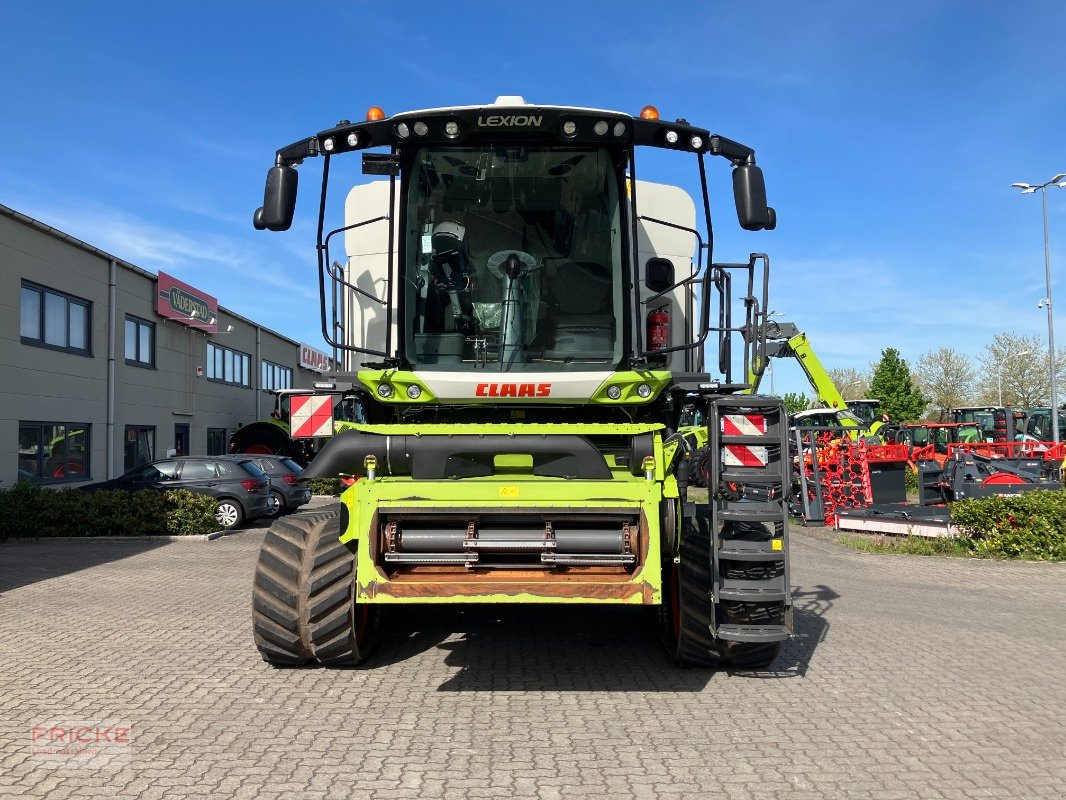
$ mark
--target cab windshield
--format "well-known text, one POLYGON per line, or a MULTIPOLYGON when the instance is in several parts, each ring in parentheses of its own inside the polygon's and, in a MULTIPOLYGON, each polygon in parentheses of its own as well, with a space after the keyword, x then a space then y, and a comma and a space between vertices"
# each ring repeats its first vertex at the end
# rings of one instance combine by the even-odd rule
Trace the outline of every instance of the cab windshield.
POLYGON ((621 360, 623 307, 619 171, 609 151, 597 147, 485 146, 464 148, 423 148, 417 151, 408 182, 406 205, 405 318, 405 354, 412 367, 451 371, 470 370, 505 371, 609 370, 621 360))

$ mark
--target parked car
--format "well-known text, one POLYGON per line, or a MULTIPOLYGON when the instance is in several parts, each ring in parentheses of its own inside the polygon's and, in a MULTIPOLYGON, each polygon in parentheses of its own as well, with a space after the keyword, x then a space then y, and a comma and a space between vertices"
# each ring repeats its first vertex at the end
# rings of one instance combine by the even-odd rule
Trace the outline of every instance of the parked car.
POLYGON ((273 511, 269 516, 279 516, 294 511, 300 506, 309 502, 311 497, 310 483, 298 480, 304 469, 293 460, 283 456, 246 454, 244 455, 269 476, 271 483, 271 499, 273 511))
POLYGON ((185 456, 165 459, 142 466, 113 479, 80 487, 84 491, 118 490, 135 491, 143 489, 158 490, 184 489, 197 494, 205 494, 217 499, 216 520, 223 529, 236 528, 245 521, 270 514, 272 509, 270 478, 251 460, 242 456, 185 456))

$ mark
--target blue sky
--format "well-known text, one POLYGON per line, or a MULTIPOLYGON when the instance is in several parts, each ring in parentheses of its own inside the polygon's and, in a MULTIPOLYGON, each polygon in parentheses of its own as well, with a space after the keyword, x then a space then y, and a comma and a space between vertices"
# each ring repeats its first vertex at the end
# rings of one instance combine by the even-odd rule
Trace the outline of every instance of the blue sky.
MULTIPOLYGON (((755 147, 780 222, 777 232, 750 234, 736 227, 727 167, 717 163, 711 174, 718 260, 742 261, 750 251, 769 252, 774 270, 770 304, 807 331, 826 365, 863 368, 887 346, 897 347, 911 363, 926 351, 947 345, 974 355, 999 331, 1046 336, 1046 317, 1035 305, 1045 293, 1040 198, 1008 188, 1013 181, 1041 182, 1066 169, 1065 5, 1058 0, 909 2, 725 3, 501 3, 85 3, 7 4, 0 43, 6 66, 0 127, 0 201, 147 269, 167 271, 217 296, 222 304, 299 340, 320 344, 313 255, 313 170, 305 172, 297 222, 288 234, 256 233, 249 224, 276 148, 378 105, 389 111, 489 102, 500 94, 520 94, 532 102, 637 111, 646 104, 755 147)), ((1048 196, 1055 297, 1066 297, 1066 190, 1053 189, 1048 196)), ((642 177, 686 184, 693 168, 688 159, 661 163, 642 177)), ((807 389, 798 368, 781 365, 775 378, 778 391, 807 389)), ((357 158, 337 164, 359 180, 357 158)))

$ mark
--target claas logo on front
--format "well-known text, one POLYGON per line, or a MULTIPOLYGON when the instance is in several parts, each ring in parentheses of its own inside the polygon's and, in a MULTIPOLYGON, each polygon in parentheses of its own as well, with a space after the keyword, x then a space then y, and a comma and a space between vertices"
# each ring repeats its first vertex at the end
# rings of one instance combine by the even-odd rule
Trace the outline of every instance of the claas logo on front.
POLYGON ((505 398, 534 397, 541 398, 551 396, 551 383, 478 383, 474 392, 477 397, 496 397, 505 398))

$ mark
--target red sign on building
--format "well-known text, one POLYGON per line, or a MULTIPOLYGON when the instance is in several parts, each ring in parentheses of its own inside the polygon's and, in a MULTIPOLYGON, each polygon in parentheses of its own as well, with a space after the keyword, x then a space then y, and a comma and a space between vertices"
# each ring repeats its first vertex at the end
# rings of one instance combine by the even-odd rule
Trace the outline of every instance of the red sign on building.
POLYGON ((300 344, 300 366, 318 372, 325 372, 329 370, 331 365, 331 359, 327 354, 306 344, 300 344))
POLYGON ((218 304, 217 299, 161 271, 157 279, 156 312, 161 316, 208 333, 217 333, 218 304))

